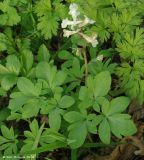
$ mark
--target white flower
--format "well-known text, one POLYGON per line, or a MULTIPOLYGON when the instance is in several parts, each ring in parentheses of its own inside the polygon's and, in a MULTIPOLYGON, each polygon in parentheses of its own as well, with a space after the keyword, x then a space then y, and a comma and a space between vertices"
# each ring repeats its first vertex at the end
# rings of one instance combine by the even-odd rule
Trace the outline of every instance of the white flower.
POLYGON ((82 33, 79 33, 87 42, 92 44, 93 47, 96 47, 98 43, 97 39, 97 35, 95 34, 91 35, 93 36, 88 36, 82 33))
POLYGON ((70 20, 69 22, 68 18, 65 19, 64 18, 61 24, 61 27, 64 28, 65 28, 70 24, 70 20))
POLYGON ((102 61, 104 57, 102 56, 104 55, 99 55, 99 57, 98 55, 96 59, 99 61, 102 61))
POLYGON ((88 24, 94 24, 96 22, 90 19, 86 16, 83 16, 86 18, 82 21, 83 22, 79 24, 79 26, 80 28, 88 24))
POLYGON ((67 28, 67 26, 71 26, 71 29, 74 30, 74 27, 83 22, 81 21, 71 21, 67 19, 69 18, 67 18, 63 20, 61 24, 62 29, 63 28, 67 28))
POLYGON ((80 30, 79 29, 75 31, 72 31, 64 29, 63 32, 64 32, 63 36, 68 38, 70 36, 74 34, 79 32, 80 30))
POLYGON ((74 3, 72 3, 71 5, 70 3, 69 11, 70 9, 69 13, 72 17, 74 21, 76 21, 78 16, 80 13, 78 10, 78 5, 74 3))

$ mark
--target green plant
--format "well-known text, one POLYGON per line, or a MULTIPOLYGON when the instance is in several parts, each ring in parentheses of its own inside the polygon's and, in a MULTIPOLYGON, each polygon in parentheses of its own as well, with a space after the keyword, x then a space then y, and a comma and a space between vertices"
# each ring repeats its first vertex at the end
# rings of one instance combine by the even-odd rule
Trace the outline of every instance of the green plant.
MULTIPOLYGON (((95 145, 103 143, 107 145, 115 141, 116 145, 123 136, 129 136, 135 134, 137 130, 131 116, 126 111, 133 99, 143 105, 144 100, 144 68, 143 61, 144 55, 143 12, 144 1, 128 0, 65 0, 39 0, 34 1, 30 0, 0 0, 0 82, 0 126, 1 130, 0 135, 0 156, 11 156, 11 160, 15 156, 25 156, 24 159, 39 159, 43 152, 48 155, 49 152, 53 153, 55 149, 63 148, 64 152, 70 149, 72 154, 72 160, 78 158, 79 151, 90 143, 95 145)), ((53 157, 46 156, 45 159, 52 159, 53 157)))

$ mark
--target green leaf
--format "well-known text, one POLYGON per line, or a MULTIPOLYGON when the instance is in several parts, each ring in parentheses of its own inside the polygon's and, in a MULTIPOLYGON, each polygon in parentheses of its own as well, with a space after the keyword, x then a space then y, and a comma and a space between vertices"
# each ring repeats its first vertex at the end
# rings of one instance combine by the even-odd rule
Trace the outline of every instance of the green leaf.
POLYGON ((25 96, 20 92, 16 92, 12 94, 11 93, 11 98, 13 99, 10 100, 8 108, 9 108, 14 112, 15 112, 21 109, 21 108, 29 99, 29 97, 25 96))
POLYGON ((9 1, 2 1, 4 2, 0 2, 0 9, 3 14, 0 15, 1 22, 0 23, 2 25, 6 25, 11 26, 16 25, 19 21, 20 23, 21 18, 18 14, 15 8, 11 6, 10 5, 9 1))
POLYGON ((87 126, 88 132, 89 132, 93 134, 96 134, 97 133, 97 129, 95 123, 95 121, 87 121, 86 124, 87 122, 87 126))
POLYGON ((30 69, 31 69, 33 65, 34 57, 31 51, 28 50, 24 50, 22 53, 22 60, 23 66, 25 69, 27 73, 30 69))
POLYGON ((62 85, 64 82, 67 76, 65 72, 63 71, 58 71, 53 81, 53 84, 56 86, 62 85))
POLYGON ((65 95, 65 96, 62 97, 59 103, 59 107, 62 108, 68 108, 72 106, 75 102, 75 100, 70 96, 65 95))
POLYGON ((110 107, 110 102, 105 98, 101 97, 101 103, 100 101, 102 112, 104 115, 107 115, 108 111, 109 113, 110 107))
POLYGON ((114 99, 110 102, 110 109, 108 113, 106 114, 110 115, 115 113, 119 113, 124 111, 128 106, 130 102, 130 99, 126 97, 118 97, 114 99))
POLYGON ((74 58, 73 57, 71 53, 65 50, 60 51, 58 53, 58 57, 61 59, 66 60, 74 58))
POLYGON ((107 119, 109 119, 109 123, 111 128, 112 133, 119 138, 121 138, 121 135, 125 136, 129 136, 135 133, 136 133, 137 130, 136 127, 130 118, 129 115, 119 114, 115 114, 111 116, 107 119))
POLYGON ((1 131, 4 137, 8 139, 9 139, 9 140, 14 138, 14 133, 13 128, 9 129, 5 126, 3 124, 1 127, 1 131))
POLYGON ((110 143, 110 127, 108 122, 107 119, 105 119, 100 123, 99 127, 98 132, 100 138, 103 143, 108 144, 110 143))
POLYGON ((49 62, 50 56, 49 50, 47 48, 44 44, 42 44, 39 49, 38 52, 38 61, 41 62, 39 61, 44 61, 49 62))
POLYGON ((10 114, 10 110, 8 108, 4 108, 0 110, 0 122, 1 122, 7 119, 7 118, 10 114))
POLYGON ((87 130, 85 122, 78 122, 78 123, 77 127, 72 129, 71 131, 70 129, 69 136, 68 134, 69 139, 73 140, 74 142, 73 141, 70 145, 72 149, 78 148, 83 145, 84 142, 86 138, 87 134, 87 130), (83 134, 80 134, 81 133, 83 134))
POLYGON ((17 77, 14 75, 10 74, 8 75, 7 75, 2 79, 1 84, 2 88, 7 91, 17 83, 17 77))
POLYGON ((24 77, 22 77, 18 79, 17 85, 19 89, 24 95, 31 96, 38 96, 39 95, 39 91, 38 93, 33 83, 28 79, 24 77))
POLYGON ((56 109, 52 111, 49 113, 49 124, 51 128, 57 131, 60 129, 61 123, 61 117, 59 112, 60 111, 56 109))
POLYGON ((110 90, 111 82, 111 77, 109 72, 107 71, 103 71, 105 72, 102 72, 98 74, 97 75, 94 80, 94 86, 95 84, 94 89, 94 96, 96 97, 100 96, 104 96, 107 95, 108 91, 110 90))
POLYGON ((64 119, 68 122, 71 123, 78 122, 84 120, 84 116, 80 113, 75 111, 71 111, 69 112, 64 115, 64 119))
POLYGON ((57 71, 57 68, 55 66, 51 66, 46 62, 41 62, 37 65, 36 70, 36 74, 37 78, 42 79, 47 81, 49 86, 52 90, 56 88, 56 86, 62 85, 66 77, 66 76, 65 72, 61 71, 57 71))
POLYGON ((28 101, 28 103, 26 103, 23 107, 21 111, 22 113, 22 118, 25 119, 33 117, 38 115, 39 109, 40 111, 39 100, 35 99, 31 99, 33 100, 28 101))
POLYGON ((9 71, 8 70, 7 68, 0 64, 0 75, 3 75, 1 76, 6 75, 7 75, 9 71))
POLYGON ((33 136, 34 134, 35 138, 39 130, 39 126, 37 120, 35 118, 30 124, 30 131, 31 129, 33 136))
POLYGON ((10 71, 8 72, 15 73, 17 76, 19 74, 21 65, 19 59, 18 60, 17 56, 13 55, 9 55, 7 58, 6 68, 10 71))
POLYGON ((58 26, 58 22, 59 18, 54 14, 52 14, 51 12, 49 13, 48 14, 43 16, 39 18, 39 22, 37 26, 38 30, 42 32, 41 33, 44 37, 46 39, 51 39, 52 37, 52 35, 56 35, 57 33, 58 26))

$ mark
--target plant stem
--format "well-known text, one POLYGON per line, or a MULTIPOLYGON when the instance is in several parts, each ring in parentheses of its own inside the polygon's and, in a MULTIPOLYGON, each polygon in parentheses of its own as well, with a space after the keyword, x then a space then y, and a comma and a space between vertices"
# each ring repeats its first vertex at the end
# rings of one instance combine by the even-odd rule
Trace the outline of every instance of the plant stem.
POLYGON ((72 149, 71 152, 71 160, 77 160, 77 149, 72 149))
POLYGON ((83 51, 82 49, 84 59, 85 67, 85 80, 88 74, 88 65, 86 52, 86 48, 84 47, 83 46, 83 51))
MULTIPOLYGON (((41 125, 41 126, 36 137, 35 141, 33 145, 32 150, 37 148, 39 143, 40 138, 44 128, 45 122, 41 125)), ((36 154, 33 156, 36 157, 36 154)))

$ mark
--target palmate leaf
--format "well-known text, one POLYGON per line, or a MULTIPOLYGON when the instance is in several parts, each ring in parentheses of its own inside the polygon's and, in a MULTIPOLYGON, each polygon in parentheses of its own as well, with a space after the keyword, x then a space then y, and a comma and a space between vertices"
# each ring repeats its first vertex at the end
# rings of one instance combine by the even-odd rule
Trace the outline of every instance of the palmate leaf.
POLYGON ((109 72, 108 71, 104 71, 100 73, 95 76, 95 78, 94 78, 91 76, 88 77, 86 83, 87 87, 90 93, 91 92, 94 96, 95 98, 107 95, 108 91, 110 90, 111 82, 111 77, 109 72))
POLYGON ((64 82, 66 78, 66 73, 62 71, 57 71, 57 70, 56 66, 51 66, 49 63, 45 62, 41 62, 37 65, 36 70, 36 74, 37 78, 42 79, 46 81, 47 81, 48 84, 51 89, 53 90, 58 86, 62 85, 64 82))
POLYGON ((140 104, 142 104, 144 100, 143 93, 144 95, 143 84, 143 80, 144 79, 140 78, 144 76, 144 65, 142 60, 136 60, 133 64, 133 66, 131 66, 127 63, 122 63, 120 67, 117 68, 117 74, 119 78, 120 82, 120 85, 123 90, 126 94, 127 95, 132 99, 134 98, 138 98, 137 99, 140 104))
POLYGON ((39 18, 39 22, 37 26, 38 30, 40 30, 42 35, 43 35, 45 39, 51 39, 52 37, 52 35, 56 35, 57 33, 58 26, 58 22, 56 22, 60 19, 54 14, 50 13, 44 16, 39 18))
POLYGON ((17 56, 13 55, 9 55, 7 58, 6 66, 0 65, 0 73, 1 85, 3 89, 8 90, 12 87, 17 83, 17 78, 20 72, 21 66, 19 59, 18 60, 17 56))
POLYGON ((69 133, 68 137, 72 142, 70 144, 71 148, 73 148, 74 149, 79 147, 82 146, 85 140, 88 133, 96 134, 97 132, 96 124, 97 126, 101 120, 99 122, 99 118, 97 118, 95 114, 91 114, 87 115, 86 113, 83 113, 75 111, 70 111, 65 114, 64 115, 64 119, 69 123, 70 123, 69 127, 68 128, 69 133), (80 134, 81 133, 83 134, 80 134))
MULTIPOLYGON (((23 152, 31 150, 37 148, 37 144, 35 145, 36 138, 40 138, 38 140, 41 138, 36 136, 39 134, 39 127, 38 123, 36 119, 35 119, 30 123, 29 128, 30 126, 30 131, 25 131, 24 134, 26 138, 24 141, 25 144, 23 146, 21 150, 21 152, 23 152)), ((41 135, 42 134, 38 135, 41 136, 41 135)))
POLYGON ((0 16, 1 22, 0 20, 0 25, 6 25, 11 26, 15 25, 20 22, 21 19, 17 12, 17 11, 14 7, 10 6, 10 1, 6 0, 2 1, 4 2, 0 2, 0 9, 3 13, 4 14, 0 14, 0 16))
POLYGON ((58 21, 63 18, 64 18, 65 15, 67 11, 66 12, 66 7, 60 2, 62 1, 55 1, 53 2, 55 3, 51 4, 52 2, 49 0, 42 0, 37 3, 36 3, 35 7, 35 11, 38 17, 38 22, 39 20, 37 27, 40 32, 41 30, 41 33, 44 37, 46 39, 51 39, 53 35, 55 35, 57 34, 58 26, 58 21), (54 7, 51 6, 53 5, 54 7))
POLYGON ((1 129, 2 136, 0 136, 0 150, 3 151, 4 151, 4 155, 10 155, 14 153, 15 155, 17 152, 17 146, 18 140, 16 139, 17 137, 14 133, 14 131, 12 127, 10 129, 3 125, 2 124, 1 129))
POLYGON ((144 56, 144 30, 142 29, 137 28, 135 31, 135 32, 125 34, 124 39, 123 38, 122 42, 118 43, 118 44, 117 47, 118 45, 117 51, 121 54, 119 55, 125 59, 131 59, 129 60, 134 61, 138 59, 139 58, 143 58, 144 56))
POLYGON ((98 133, 100 138, 103 143, 109 144, 110 143, 111 131, 116 137, 121 138, 123 137, 121 136, 129 136, 135 133, 136 133, 137 130, 135 125, 131 119, 131 116, 127 114, 123 114, 120 112, 123 112, 128 106, 130 102, 130 100, 126 97, 118 97, 109 102, 108 100, 104 103, 103 101, 101 105, 102 109, 102 112, 105 117, 103 117, 101 122, 100 123, 98 133))

